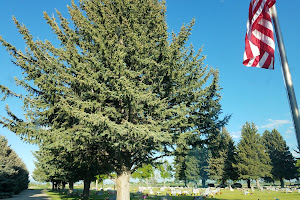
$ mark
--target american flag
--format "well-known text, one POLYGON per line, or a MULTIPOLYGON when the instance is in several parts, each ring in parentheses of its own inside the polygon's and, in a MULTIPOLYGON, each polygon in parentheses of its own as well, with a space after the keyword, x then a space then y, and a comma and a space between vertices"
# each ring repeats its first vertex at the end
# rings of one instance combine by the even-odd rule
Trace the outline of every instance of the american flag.
POLYGON ((273 33, 273 28, 271 19, 270 8, 275 4, 276 0, 251 0, 249 10, 249 16, 247 24, 247 31, 245 39, 245 46, 244 59, 243 64, 250 67, 256 67, 270 69, 274 69, 274 55, 275 45, 273 33))

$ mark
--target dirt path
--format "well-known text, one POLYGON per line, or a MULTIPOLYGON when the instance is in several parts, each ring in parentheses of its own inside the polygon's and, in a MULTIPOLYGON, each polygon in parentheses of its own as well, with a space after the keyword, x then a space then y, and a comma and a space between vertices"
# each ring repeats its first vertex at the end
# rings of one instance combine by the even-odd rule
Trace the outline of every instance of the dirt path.
POLYGON ((44 190, 36 189, 27 189, 29 190, 24 190, 24 191, 17 195, 14 195, 13 198, 9 198, 9 200, 51 200, 51 198, 49 198, 45 192, 42 191, 44 190))

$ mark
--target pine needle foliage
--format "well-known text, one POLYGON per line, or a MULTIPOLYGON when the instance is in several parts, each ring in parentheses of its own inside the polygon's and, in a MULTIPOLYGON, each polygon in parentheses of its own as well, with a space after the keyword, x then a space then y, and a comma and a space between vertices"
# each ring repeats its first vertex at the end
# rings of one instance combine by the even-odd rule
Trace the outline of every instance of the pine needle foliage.
POLYGON ((230 179, 233 180, 237 180, 238 178, 237 170, 234 166, 236 163, 236 148, 233 140, 226 128, 222 128, 222 131, 217 134, 215 138, 214 142, 211 143, 209 147, 210 151, 210 156, 208 160, 209 165, 208 169, 209 177, 212 179, 217 180, 222 182, 222 184, 225 184, 226 180, 230 179))
POLYGON ((195 147, 189 150, 187 155, 185 155, 182 151, 181 155, 179 149, 176 150, 177 154, 175 158, 174 166, 175 168, 175 178, 178 180, 184 181, 186 187, 189 182, 193 182, 197 188, 199 180, 201 179, 202 181, 202 186, 205 187, 205 183, 208 178, 208 174, 207 172, 209 155, 208 148, 204 146, 202 147, 195 147))
POLYGON ((57 19, 44 12, 44 17, 59 41, 61 46, 55 47, 49 40, 41 41, 34 38, 26 27, 14 18, 15 23, 27 46, 26 52, 22 52, 0 37, 0 41, 14 58, 13 62, 23 70, 24 78, 15 82, 29 93, 19 95, 5 86, 0 86, 5 98, 11 96, 20 98, 24 101, 25 120, 15 115, 7 108, 8 118, 3 118, 0 122, 6 127, 28 141, 45 145, 52 144, 63 147, 70 151, 76 147, 78 151, 94 148, 102 149, 98 162, 108 161, 118 176, 131 173, 144 163, 150 163, 159 157, 157 152, 165 153, 171 150, 175 144, 188 145, 200 142, 200 135, 212 133, 229 119, 219 120, 221 112, 219 78, 218 71, 202 64, 206 56, 201 55, 202 48, 196 52, 187 43, 195 21, 183 26, 178 34, 174 33, 169 37, 166 21, 166 10, 165 1, 151 0, 81 0, 78 6, 73 0, 68 8, 72 20, 67 20, 58 10, 56 13, 57 19))
POLYGON ((24 163, 18 156, 14 150, 8 145, 8 141, 4 138, 6 137, 0 135, 0 193, 10 193, 17 194, 24 190, 28 189, 29 177, 29 173, 24 163))
POLYGON ((280 180, 281 184, 281 187, 284 187, 284 179, 292 179, 297 177, 297 170, 295 166, 296 161, 289 149, 289 148, 280 133, 275 129, 274 129, 270 132, 266 130, 263 134, 262 139, 264 145, 265 145, 267 153, 269 154, 271 160, 272 170, 271 172, 273 181, 274 180, 280 180))
POLYGON ((260 136, 254 123, 250 124, 248 121, 242 128, 242 137, 237 147, 237 157, 236 155, 237 164, 233 166, 236 167, 240 178, 248 181, 248 187, 250 187, 250 180, 252 179, 257 181, 261 178, 271 175, 271 169, 272 169, 270 157, 269 156, 265 149, 265 147, 262 142, 261 136, 260 136))

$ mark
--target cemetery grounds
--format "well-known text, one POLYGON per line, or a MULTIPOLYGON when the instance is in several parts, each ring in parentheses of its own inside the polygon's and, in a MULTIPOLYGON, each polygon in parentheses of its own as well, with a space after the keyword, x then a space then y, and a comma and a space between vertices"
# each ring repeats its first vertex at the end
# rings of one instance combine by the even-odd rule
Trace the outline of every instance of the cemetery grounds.
MULTIPOLYGON (((202 199, 211 200, 300 200, 300 190, 295 187, 287 188, 279 189, 281 188, 269 187, 262 189, 264 190, 248 189, 235 189, 231 190, 227 188, 228 189, 212 188, 204 188, 194 189, 190 188, 170 187, 163 188, 155 187, 142 187, 137 188, 131 188, 131 200, 141 200, 145 199, 154 200, 193 200, 197 199, 204 200, 202 199)), ((64 199, 71 199, 73 200, 80 199, 81 189, 76 189, 73 194, 68 194, 67 190, 65 191, 47 191, 48 196, 55 200, 64 199)), ((107 188, 103 191, 102 189, 101 191, 91 190, 90 199, 115 200, 116 192, 111 188, 107 188)))

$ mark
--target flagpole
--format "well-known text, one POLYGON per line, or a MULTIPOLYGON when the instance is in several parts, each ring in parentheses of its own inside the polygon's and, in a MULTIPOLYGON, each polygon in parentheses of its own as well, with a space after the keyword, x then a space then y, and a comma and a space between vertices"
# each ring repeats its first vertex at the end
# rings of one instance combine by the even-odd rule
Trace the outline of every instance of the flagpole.
POLYGON ((284 45, 280 27, 277 14, 276 6, 274 4, 271 9, 273 22, 276 35, 277 41, 278 46, 281 59, 282 68, 284 76, 285 84, 289 100, 291 110, 295 129, 298 146, 299 150, 300 150, 300 124, 299 111, 294 90, 291 76, 288 63, 284 45))

